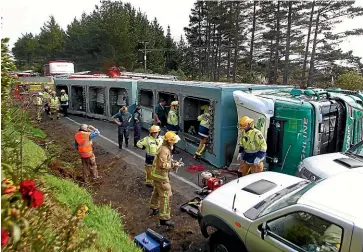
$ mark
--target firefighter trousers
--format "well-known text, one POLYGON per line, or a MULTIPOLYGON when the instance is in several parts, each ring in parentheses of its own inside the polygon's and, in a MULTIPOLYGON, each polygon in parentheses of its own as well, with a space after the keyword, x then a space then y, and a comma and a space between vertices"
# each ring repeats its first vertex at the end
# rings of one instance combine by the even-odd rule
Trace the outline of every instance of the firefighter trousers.
POLYGON ((146 183, 147 185, 151 185, 153 184, 152 173, 152 164, 150 165, 145 164, 146 179, 146 183))
POLYGON ((50 110, 50 117, 51 119, 55 119, 55 115, 56 116, 58 120, 60 116, 59 112, 59 108, 57 107, 51 107, 50 110))
POLYGON ((43 105, 36 105, 37 120, 40 121, 42 120, 43 108, 44 108, 43 105))
POLYGON ((249 172, 254 173, 262 172, 264 168, 264 164, 265 163, 261 162, 257 165, 251 164, 245 163, 247 162, 242 161, 240 164, 239 172, 241 172, 243 177, 249 174, 249 172))
POLYGON ((171 186, 169 182, 164 182, 154 181, 154 187, 150 202, 150 208, 153 209, 159 209, 159 219, 162 220, 170 220, 171 218, 170 199, 172 195, 171 188, 171 186))

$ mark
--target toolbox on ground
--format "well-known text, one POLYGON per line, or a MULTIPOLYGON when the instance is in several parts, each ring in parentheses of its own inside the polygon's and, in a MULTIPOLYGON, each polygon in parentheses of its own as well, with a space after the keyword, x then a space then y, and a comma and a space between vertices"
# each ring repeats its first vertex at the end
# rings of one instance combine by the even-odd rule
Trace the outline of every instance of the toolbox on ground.
POLYGON ((147 229, 147 231, 135 236, 134 241, 138 246, 142 247, 143 251, 148 252, 165 252, 170 251, 170 242, 167 238, 163 236, 151 229, 147 229))
POLYGON ((199 197, 195 197, 190 201, 180 206, 181 211, 187 212, 188 213, 194 217, 197 217, 198 215, 198 209, 200 205, 200 203, 202 199, 199 197))

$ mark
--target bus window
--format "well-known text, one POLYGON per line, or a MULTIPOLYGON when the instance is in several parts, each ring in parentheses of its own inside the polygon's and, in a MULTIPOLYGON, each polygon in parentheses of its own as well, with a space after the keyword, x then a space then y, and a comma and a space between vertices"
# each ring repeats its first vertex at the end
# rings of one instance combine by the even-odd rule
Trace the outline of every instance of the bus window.
POLYGON ((129 106, 128 98, 128 94, 125 88, 110 88, 109 93, 109 101, 111 115, 113 115, 117 113, 122 106, 129 106))
POLYGON ((72 110, 79 111, 84 111, 86 110, 85 101, 85 92, 84 87, 80 86, 72 86, 71 89, 71 102, 72 110))
MULTIPOLYGON (((198 136, 198 131, 199 125, 198 116, 202 114, 201 106, 206 105, 210 105, 210 100, 201 98, 193 97, 186 97, 184 100, 182 128, 184 132, 184 136, 186 136, 191 143, 198 145, 200 140, 198 136)), ((212 149, 213 143, 213 137, 211 137, 211 136, 213 132, 210 132, 210 136, 208 139, 210 148, 208 149, 212 149)), ((212 125, 209 130, 213 129, 212 125)))
POLYGON ((344 135, 345 123, 345 112, 343 105, 339 102, 331 101, 333 102, 329 105, 322 106, 321 110, 322 116, 322 123, 319 124, 320 146, 320 154, 332 153, 341 151, 343 146, 343 139, 344 139, 341 135, 342 131, 344 135))

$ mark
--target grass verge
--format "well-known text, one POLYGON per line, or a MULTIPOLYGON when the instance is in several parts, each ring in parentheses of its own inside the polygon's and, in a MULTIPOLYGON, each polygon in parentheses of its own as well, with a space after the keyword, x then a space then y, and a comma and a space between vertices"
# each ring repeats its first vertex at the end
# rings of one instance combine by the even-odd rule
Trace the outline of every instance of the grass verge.
POLYGON ((79 204, 85 204, 89 207, 89 212, 84 220, 85 225, 98 233, 98 237, 96 246, 105 249, 112 249, 112 251, 128 251, 132 252, 140 251, 130 239, 127 234, 123 231, 123 227, 120 221, 120 217, 117 212, 108 206, 99 206, 94 204, 90 194, 85 189, 80 187, 69 180, 60 179, 50 175, 46 175, 44 178, 46 186, 51 189, 56 200, 70 208, 73 212, 79 204))

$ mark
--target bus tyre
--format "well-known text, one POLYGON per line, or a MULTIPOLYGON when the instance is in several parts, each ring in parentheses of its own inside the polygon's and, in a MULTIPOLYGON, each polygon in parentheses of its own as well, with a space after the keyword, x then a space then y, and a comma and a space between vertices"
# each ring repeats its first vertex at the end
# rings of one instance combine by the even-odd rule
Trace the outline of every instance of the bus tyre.
POLYGON ((246 248, 245 250, 243 243, 241 247, 240 242, 233 238, 226 235, 222 232, 218 230, 211 235, 209 239, 210 252, 246 252, 246 248))

